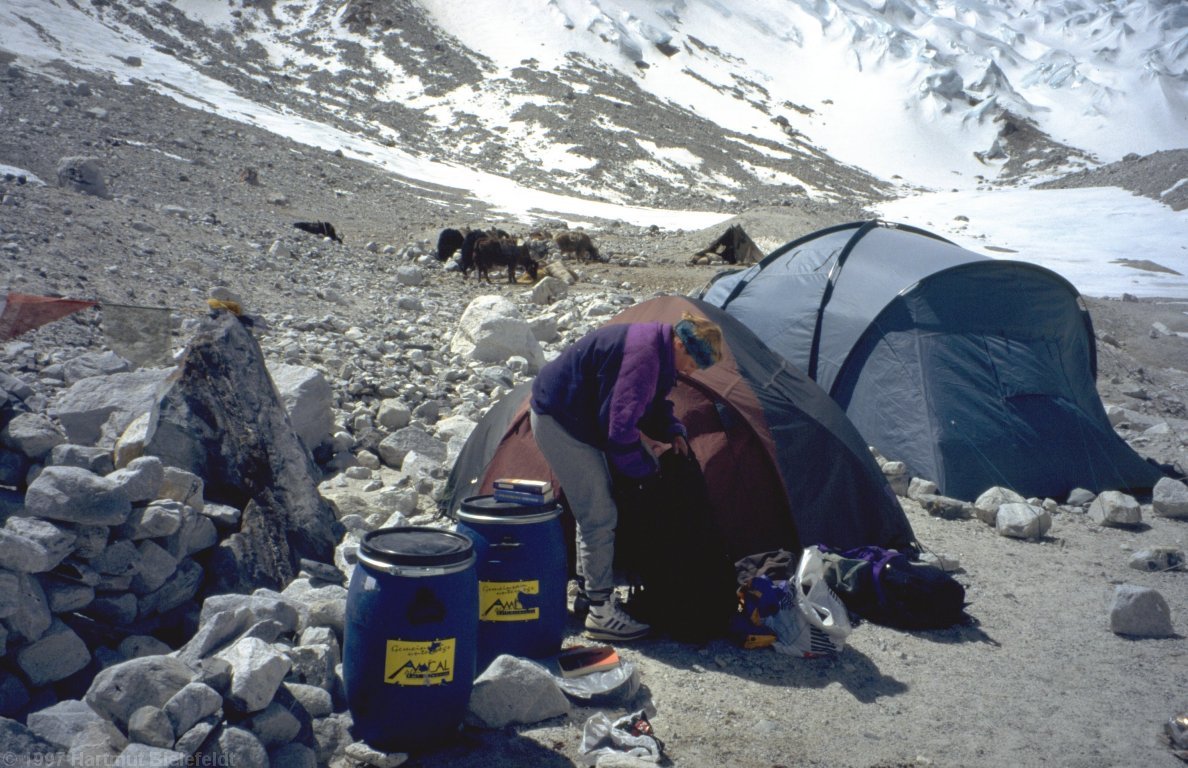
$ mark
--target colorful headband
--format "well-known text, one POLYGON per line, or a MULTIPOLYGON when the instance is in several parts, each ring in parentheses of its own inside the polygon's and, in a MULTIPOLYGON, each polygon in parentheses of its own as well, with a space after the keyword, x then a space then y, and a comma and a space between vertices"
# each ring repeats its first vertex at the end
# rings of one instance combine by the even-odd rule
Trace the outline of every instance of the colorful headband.
POLYGON ((708 368, 715 364, 716 357, 712 348, 708 342, 697 334, 695 324, 689 320, 681 320, 674 327, 674 332, 684 345, 686 350, 699 368, 703 369, 708 368))

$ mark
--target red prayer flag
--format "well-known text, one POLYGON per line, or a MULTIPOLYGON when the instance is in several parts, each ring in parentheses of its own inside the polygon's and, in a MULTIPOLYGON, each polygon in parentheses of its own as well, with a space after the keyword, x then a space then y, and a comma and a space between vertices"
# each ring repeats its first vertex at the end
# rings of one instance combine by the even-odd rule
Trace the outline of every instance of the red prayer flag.
POLYGON ((9 292, 0 315, 0 340, 9 340, 29 331, 78 311, 97 306, 97 302, 92 301, 29 295, 9 292))

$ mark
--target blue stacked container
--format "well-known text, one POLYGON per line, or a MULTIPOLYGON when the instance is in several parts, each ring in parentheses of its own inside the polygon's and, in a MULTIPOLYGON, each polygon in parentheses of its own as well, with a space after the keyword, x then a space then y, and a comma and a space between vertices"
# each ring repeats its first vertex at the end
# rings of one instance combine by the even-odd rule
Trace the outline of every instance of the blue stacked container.
POLYGON ((476 672, 478 596, 475 549, 470 539, 455 532, 427 527, 407 526, 376 530, 364 536, 348 591, 344 637, 343 678, 356 736, 381 750, 406 752, 443 743, 456 734, 466 712, 476 672))
POLYGON ((497 501, 492 495, 466 498, 459 509, 457 531, 473 541, 476 553, 479 598, 477 610, 478 628, 477 668, 480 672, 501 653, 536 659, 551 656, 560 649, 567 617, 566 598, 566 551, 560 517, 563 508, 557 504, 532 505, 497 501))

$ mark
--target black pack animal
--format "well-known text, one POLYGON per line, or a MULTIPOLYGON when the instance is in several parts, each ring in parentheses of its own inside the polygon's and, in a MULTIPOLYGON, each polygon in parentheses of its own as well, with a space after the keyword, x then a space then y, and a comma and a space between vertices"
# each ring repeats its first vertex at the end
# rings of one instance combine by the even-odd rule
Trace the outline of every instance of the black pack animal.
POLYGON ((294 222, 293 226, 311 234, 330 238, 340 243, 344 242, 342 237, 338 235, 334 227, 330 222, 320 221, 311 222, 303 221, 294 222))
POLYGON ((439 261, 445 261, 452 257, 464 243, 465 238, 465 234, 458 229, 450 228, 445 228, 440 232, 437 244, 436 257, 439 261))
POLYGON ((511 237, 484 237, 476 242, 474 252, 474 263, 479 278, 491 283, 489 271, 494 267, 507 266, 508 283, 515 283, 516 268, 521 266, 534 282, 538 277, 538 264, 531 255, 527 245, 519 245, 511 237))
POLYGON ((478 230, 474 230, 466 234, 460 247, 459 267, 464 277, 475 267, 475 262, 474 255, 475 247, 479 240, 487 237, 486 233, 478 230))

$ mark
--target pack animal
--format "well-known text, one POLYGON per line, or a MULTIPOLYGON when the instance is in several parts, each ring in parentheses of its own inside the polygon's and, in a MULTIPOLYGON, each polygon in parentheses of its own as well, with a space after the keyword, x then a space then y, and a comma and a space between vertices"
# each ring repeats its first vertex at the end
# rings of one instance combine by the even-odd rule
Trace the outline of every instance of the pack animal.
POLYGON ((510 237, 507 233, 499 229, 485 230, 473 230, 466 232, 461 243, 458 267, 464 277, 468 275, 471 269, 476 268, 475 251, 476 247, 480 240, 491 238, 497 239, 510 237))
POLYGON ((597 249, 593 244, 589 235, 583 232, 564 232, 557 235, 554 241, 563 257, 567 254, 571 254, 577 259, 582 261, 589 260, 600 261, 601 257, 597 249))
POLYGON ((329 222, 319 221, 314 222, 301 221, 294 222, 293 226, 311 234, 330 238, 341 244, 343 241, 342 237, 338 235, 333 225, 329 222))
POLYGON ((476 243, 474 253, 474 262, 479 278, 491 283, 489 271, 495 266, 507 266, 508 283, 515 283, 516 268, 521 266, 534 282, 538 277, 538 263, 532 258, 528 246, 517 244, 512 238, 488 237, 481 239, 476 243))
POLYGON ((439 261, 445 261, 452 257, 462 246, 465 240, 465 233, 457 229, 451 228, 445 228, 440 232, 437 244, 436 257, 439 261))

